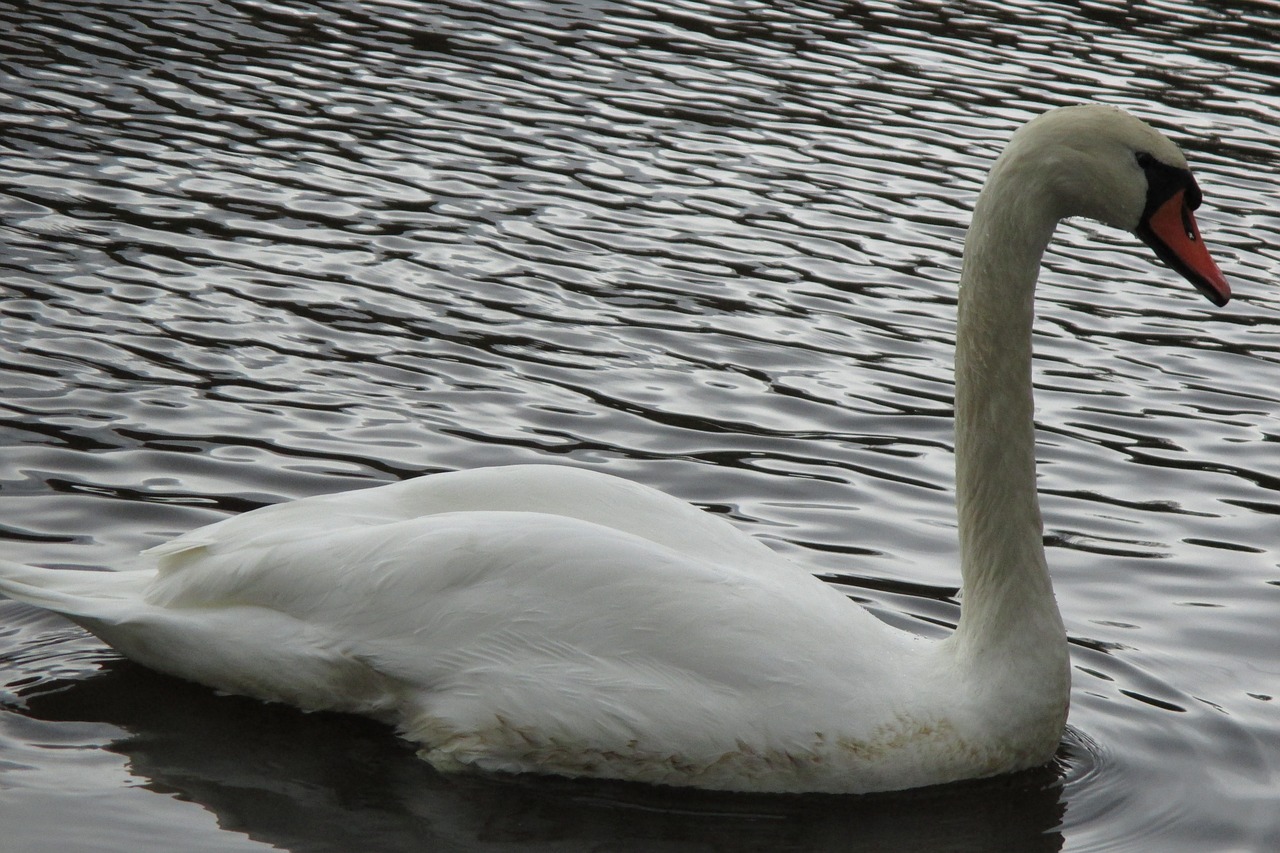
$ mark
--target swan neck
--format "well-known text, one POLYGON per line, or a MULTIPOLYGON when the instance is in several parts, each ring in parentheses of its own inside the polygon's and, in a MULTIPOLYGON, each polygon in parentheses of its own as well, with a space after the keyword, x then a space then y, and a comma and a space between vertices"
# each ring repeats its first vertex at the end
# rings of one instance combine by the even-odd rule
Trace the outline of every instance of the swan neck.
POLYGON ((1041 260, 1058 220, 1049 201, 1053 194, 1036 186, 1034 175, 1018 171, 1014 162, 1001 158, 980 195, 966 242, 959 298, 956 355, 956 451, 957 505, 963 587, 962 616, 957 636, 961 645, 976 651, 995 643, 1025 646, 1061 645, 1062 624, 1051 589, 1043 546, 1043 529, 1037 494, 1032 376, 1033 297, 1041 260))

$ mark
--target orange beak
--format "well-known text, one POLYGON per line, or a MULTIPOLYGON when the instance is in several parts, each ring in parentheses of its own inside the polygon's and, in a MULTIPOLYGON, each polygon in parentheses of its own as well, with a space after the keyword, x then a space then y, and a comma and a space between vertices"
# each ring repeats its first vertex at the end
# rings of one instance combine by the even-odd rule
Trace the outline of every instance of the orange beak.
POLYGON ((1224 306, 1232 296, 1230 286, 1203 244, 1190 206, 1185 201, 1185 190, 1179 190, 1160 205, 1140 224, 1137 235, 1150 246, 1163 261, 1190 281, 1204 295, 1217 306, 1224 306))

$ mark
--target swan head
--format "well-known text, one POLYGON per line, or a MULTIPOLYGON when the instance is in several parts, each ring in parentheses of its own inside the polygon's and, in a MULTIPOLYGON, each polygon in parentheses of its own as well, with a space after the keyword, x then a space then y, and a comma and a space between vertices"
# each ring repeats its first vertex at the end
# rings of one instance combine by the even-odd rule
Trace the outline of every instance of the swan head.
POLYGON ((1121 109, 1100 105, 1087 105, 1054 109, 1027 123, 1015 134, 1006 153, 1012 161, 1048 180, 1047 193, 1057 219, 1080 216, 1135 233, 1166 264, 1185 277, 1216 306, 1225 305, 1231 295, 1230 286, 1201 241, 1193 212, 1201 203, 1201 192, 1180 149, 1163 134, 1121 109))

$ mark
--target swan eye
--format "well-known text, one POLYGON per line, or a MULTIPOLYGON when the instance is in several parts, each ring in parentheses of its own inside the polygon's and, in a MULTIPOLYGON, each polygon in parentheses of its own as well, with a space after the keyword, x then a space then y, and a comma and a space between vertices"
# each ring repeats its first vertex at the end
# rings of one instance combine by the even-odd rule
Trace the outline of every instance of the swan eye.
POLYGON ((1144 170, 1155 164, 1155 158, 1150 154, 1144 151, 1139 151, 1135 153, 1135 158, 1139 166, 1143 168, 1144 170))
POLYGON ((1184 204, 1181 211, 1181 216, 1183 229, 1189 241, 1193 243, 1199 240, 1198 231, 1194 223, 1191 211, 1188 205, 1184 204))

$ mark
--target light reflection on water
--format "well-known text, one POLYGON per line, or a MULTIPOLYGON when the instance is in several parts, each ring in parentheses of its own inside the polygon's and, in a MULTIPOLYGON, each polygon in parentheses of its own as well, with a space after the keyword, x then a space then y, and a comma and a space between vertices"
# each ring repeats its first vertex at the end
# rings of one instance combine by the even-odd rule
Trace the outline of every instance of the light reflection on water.
POLYGON ((30 3, 4 10, 3 257, 0 527, 6 558, 105 566, 179 531, 266 503, 441 470, 532 460, 591 465, 648 483, 728 515, 845 587, 887 619, 935 634, 956 619, 950 442, 950 348, 962 226, 984 170, 1014 126, 1045 107, 1092 98, 1129 107, 1170 130, 1189 152, 1207 197, 1200 221, 1239 297, 1216 312, 1124 236, 1085 223, 1065 226, 1046 263, 1036 340, 1042 488, 1051 562, 1077 665, 1072 726, 1058 772, 867 804, 765 804, 721 798, 691 806, 624 788, 438 779, 376 727, 222 698, 146 675, 58 620, 1 603, 0 813, 11 836, 58 849, 133 849, 168 825, 185 849, 401 849, 423 834, 465 848, 518 843, 826 848, 1196 850, 1276 846, 1276 646, 1278 490, 1275 281, 1280 259, 1274 131, 1280 118, 1269 7, 1219 12, 1176 2, 1106 8, 665 2, 549 4, 30 3), (94 830, 49 824, 48 813, 69 808, 94 830))

